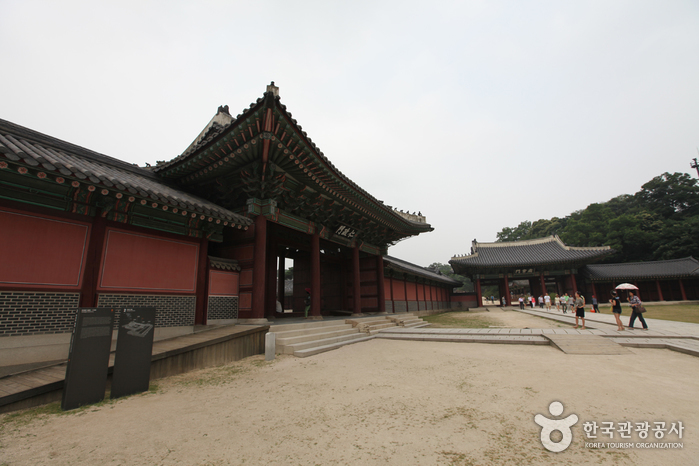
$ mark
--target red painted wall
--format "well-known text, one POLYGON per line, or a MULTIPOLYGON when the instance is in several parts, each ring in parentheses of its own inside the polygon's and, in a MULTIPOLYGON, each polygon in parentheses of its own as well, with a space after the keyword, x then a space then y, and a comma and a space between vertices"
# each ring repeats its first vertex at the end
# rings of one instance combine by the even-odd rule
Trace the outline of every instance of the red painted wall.
POLYGON ((239 272, 228 272, 216 270, 209 270, 209 296, 238 296, 239 292, 239 272))
POLYGON ((393 299, 396 301, 405 301, 405 294, 404 281, 395 279, 393 279, 393 299))
POLYGON ((156 236, 124 231, 108 227, 106 234, 104 251, 100 269, 99 290, 104 291, 165 291, 183 293, 194 293, 196 289, 199 244, 160 238, 156 236))
POLYGON ((88 223, 66 220, 61 220, 42 215, 21 213, 2 209, 0 215, 0 284, 6 284, 18 288, 45 288, 80 289, 90 228, 88 223))

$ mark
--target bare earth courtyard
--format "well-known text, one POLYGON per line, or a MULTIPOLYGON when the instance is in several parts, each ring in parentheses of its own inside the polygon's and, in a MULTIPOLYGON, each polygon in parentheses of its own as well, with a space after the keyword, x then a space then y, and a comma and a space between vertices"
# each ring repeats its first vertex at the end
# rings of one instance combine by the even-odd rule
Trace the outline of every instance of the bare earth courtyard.
MULTIPOLYGON (((0 465, 71 464, 159 465, 298 464, 453 464, 458 465, 529 464, 695 464, 699 455, 699 376, 699 358, 665 350, 630 348, 631 355, 568 355, 551 346, 374 340, 303 359, 284 355, 269 363, 261 355, 223 366, 156 381, 156 391, 63 414, 10 414, 0 416, 0 465), (598 440, 585 440, 583 422, 640 422, 683 422, 683 439, 672 433, 658 441, 651 430, 648 439, 621 439, 615 430, 613 440, 597 431, 598 440), (549 403, 558 400, 565 406, 561 417, 577 414, 571 447, 559 454, 546 451, 539 440, 541 428, 533 421, 536 413, 549 417, 549 403), (585 442, 680 442, 682 449, 588 448, 585 442)), ((514 312, 495 312, 464 316, 511 327, 556 328, 562 324, 514 312)))

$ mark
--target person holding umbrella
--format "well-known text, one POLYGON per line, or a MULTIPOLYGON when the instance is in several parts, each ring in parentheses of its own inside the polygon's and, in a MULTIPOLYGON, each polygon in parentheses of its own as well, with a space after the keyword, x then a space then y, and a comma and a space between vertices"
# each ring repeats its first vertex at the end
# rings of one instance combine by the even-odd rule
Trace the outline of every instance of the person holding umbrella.
POLYGON ((639 312, 639 309, 642 305, 642 303, 638 297, 631 291, 629 291, 629 303, 632 308, 632 313, 629 322, 629 328, 634 328, 634 323, 637 317, 639 319, 642 325, 644 330, 648 330, 648 327, 643 317, 642 312, 639 312))

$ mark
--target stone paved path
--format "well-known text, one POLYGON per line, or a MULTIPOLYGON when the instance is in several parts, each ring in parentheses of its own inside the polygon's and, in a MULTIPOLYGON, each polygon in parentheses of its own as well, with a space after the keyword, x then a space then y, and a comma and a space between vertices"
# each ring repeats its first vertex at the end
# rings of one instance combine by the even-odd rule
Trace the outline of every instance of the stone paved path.
MULTIPOLYGON (((570 328, 543 329, 489 328, 485 329, 457 328, 421 328, 415 329, 393 328, 382 330, 376 338, 410 340, 473 343, 554 345, 568 354, 623 354, 626 352, 611 349, 614 344, 624 347, 653 348, 668 349, 699 357, 699 324, 686 323, 646 318, 650 330, 635 329, 618 331, 613 314, 586 313, 586 329, 574 329, 575 321, 574 315, 553 311, 534 309, 521 310, 517 308, 508 309, 570 325, 570 328), (558 336, 578 335, 583 337, 577 342, 578 350, 571 347, 573 340, 569 338, 564 350, 552 340, 558 336), (599 344, 592 344, 598 338, 607 339, 612 346, 605 349, 599 344), (592 349, 584 349, 583 346, 597 346, 598 353, 584 352, 592 349), (585 336, 590 337, 590 343, 584 343, 585 336), (603 351, 618 351, 609 353, 603 351)), ((624 323, 628 323, 628 315, 621 317, 624 323)))

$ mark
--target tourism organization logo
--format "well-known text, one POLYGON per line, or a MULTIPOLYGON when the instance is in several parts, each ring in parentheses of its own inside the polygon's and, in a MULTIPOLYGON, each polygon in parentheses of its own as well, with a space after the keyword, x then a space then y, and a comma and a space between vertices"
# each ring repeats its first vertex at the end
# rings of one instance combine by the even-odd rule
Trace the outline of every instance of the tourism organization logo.
MULTIPOLYGON (((585 438, 585 448, 596 449, 628 449, 632 448, 645 449, 683 449, 683 442, 669 442, 647 441, 648 439, 661 440, 668 436, 676 437, 681 440, 684 433, 684 424, 680 421, 673 422, 655 421, 651 422, 647 421, 637 422, 625 421, 621 422, 603 421, 584 421, 582 425, 585 438), (636 435, 641 442, 631 441, 633 431, 636 435), (609 439, 613 441, 600 441, 609 439)), ((571 445, 573 437, 571 428, 578 422, 579 418, 576 414, 571 414, 564 418, 560 418, 564 411, 563 403, 554 400, 549 406, 548 410, 553 419, 537 413, 534 418, 535 423, 541 426, 540 439, 543 446, 548 450, 556 453, 564 451, 571 445), (561 439, 557 441, 552 440, 552 434, 557 431, 561 433, 561 439)))
MULTIPOLYGON (((578 422, 578 416, 575 414, 571 414, 565 418, 561 419, 551 419, 540 414, 537 414, 534 419, 536 423, 542 427, 540 437, 542 445, 548 450, 552 452, 561 452, 567 449, 570 445, 572 441, 572 434, 571 427, 578 422), (560 432, 562 435, 561 441, 555 442, 551 439, 551 435, 556 431, 560 432)), ((549 413, 553 416, 558 417, 563 413, 564 409, 563 404, 557 401, 553 401, 549 406, 549 413)))

